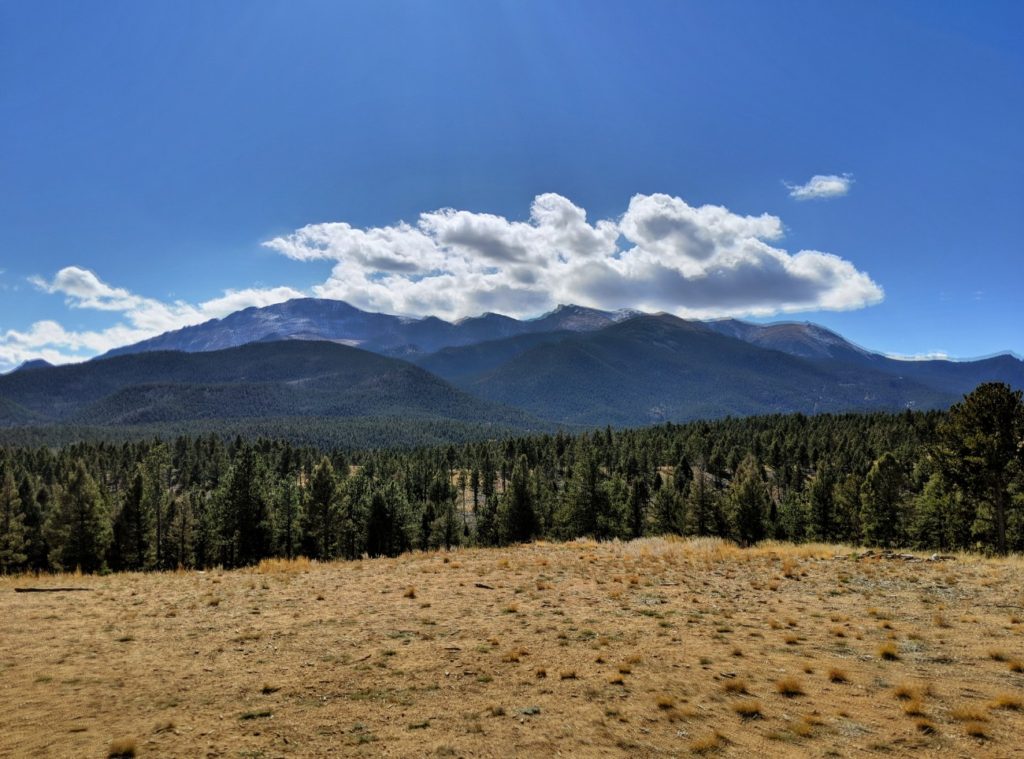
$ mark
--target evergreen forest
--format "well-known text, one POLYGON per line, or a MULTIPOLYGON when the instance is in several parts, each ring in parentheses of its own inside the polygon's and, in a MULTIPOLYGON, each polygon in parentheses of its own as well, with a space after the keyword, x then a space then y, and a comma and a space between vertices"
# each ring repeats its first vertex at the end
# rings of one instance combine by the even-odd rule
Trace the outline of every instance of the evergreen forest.
POLYGON ((981 385, 948 411, 765 416, 574 433, 559 432, 409 449, 321 449, 273 439, 226 439, 213 435, 121 442, 80 442, 55 448, 24 443, 0 447, 0 573, 64 571, 100 572, 250 565, 269 557, 307 557, 318 560, 349 559, 468 545, 491 546, 532 540, 627 539, 648 535, 719 536, 746 546, 765 539, 833 542, 934 551, 975 551, 998 554, 1024 551, 1024 404, 1021 393, 1000 382, 981 385))

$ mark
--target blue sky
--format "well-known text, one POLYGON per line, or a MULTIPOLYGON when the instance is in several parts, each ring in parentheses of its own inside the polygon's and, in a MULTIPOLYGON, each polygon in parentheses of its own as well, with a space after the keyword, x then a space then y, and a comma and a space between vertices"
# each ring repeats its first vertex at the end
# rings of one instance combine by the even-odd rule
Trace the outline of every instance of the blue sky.
POLYGON ((455 317, 488 309, 529 316, 567 299, 607 308, 636 306, 693 315, 817 321, 870 348, 893 353, 974 356, 1009 350, 1024 355, 1024 255, 1020 227, 1024 204, 1024 4, 941 2, 388 2, 206 2, 2 3, 0 14, 0 370, 30 356, 81 357, 168 328, 302 293, 346 298, 364 307, 455 317), (829 197, 794 198, 815 175, 829 197))

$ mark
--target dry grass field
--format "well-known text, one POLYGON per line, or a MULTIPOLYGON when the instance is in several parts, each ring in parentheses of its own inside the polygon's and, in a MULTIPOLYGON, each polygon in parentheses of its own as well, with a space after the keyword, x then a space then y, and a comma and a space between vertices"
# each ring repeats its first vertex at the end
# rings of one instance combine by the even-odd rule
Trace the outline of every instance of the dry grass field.
POLYGON ((825 546, 768 546, 744 551, 720 542, 651 539, 625 543, 540 544, 500 550, 466 550, 333 564, 270 562, 249 571, 0 579, 0 757, 573 756, 1024 756, 1024 566, 1019 559, 933 562, 854 557, 851 549, 825 546), (86 586, 92 592, 15 594, 14 586, 86 586))

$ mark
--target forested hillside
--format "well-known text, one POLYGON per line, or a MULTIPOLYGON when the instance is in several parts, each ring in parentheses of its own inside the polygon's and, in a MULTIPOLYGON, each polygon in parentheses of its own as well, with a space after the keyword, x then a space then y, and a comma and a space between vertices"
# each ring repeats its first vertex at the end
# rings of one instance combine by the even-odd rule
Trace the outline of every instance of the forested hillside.
POLYGON ((805 413, 900 409, 905 407, 934 408, 948 405, 956 396, 909 379, 843 363, 825 364, 716 333, 701 323, 660 315, 635 317, 593 332, 535 341, 532 346, 521 338, 445 351, 445 361, 427 360, 423 363, 476 396, 523 409, 539 417, 568 424, 634 426, 659 422, 798 411, 805 413), (523 350, 501 363, 494 358, 517 346, 523 350))
POLYGON ((0 448, 0 571, 67 569, 168 569, 178 566, 245 565, 273 555, 353 558, 467 543, 491 545, 542 538, 626 538, 658 533, 725 536, 745 545, 765 538, 861 542, 873 545, 1005 552, 1024 549, 1024 406, 1020 393, 998 383, 982 386, 948 412, 853 415, 790 415, 664 425, 646 429, 532 436, 406 451, 386 450, 328 453, 273 440, 224 442, 216 436, 118 444, 77 444, 58 449, 14 447, 0 448))
POLYGON ((31 424, 72 426, 86 431, 89 427, 138 427, 166 433, 194 433, 193 426, 216 420, 229 424, 251 419, 247 432, 271 421, 292 418, 331 419, 403 417, 414 423, 423 419, 526 430, 542 426, 524 413, 475 398, 413 364, 330 342, 287 341, 251 344, 226 350, 200 353, 147 352, 65 366, 19 371, 0 377, 0 427, 31 424))

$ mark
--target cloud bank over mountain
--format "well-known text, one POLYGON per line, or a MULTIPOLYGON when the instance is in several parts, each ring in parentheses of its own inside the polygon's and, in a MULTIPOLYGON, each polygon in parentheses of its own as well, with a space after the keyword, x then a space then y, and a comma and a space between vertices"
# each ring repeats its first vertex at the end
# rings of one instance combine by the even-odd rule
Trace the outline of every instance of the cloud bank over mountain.
POLYGON ((344 300, 362 309, 414 316, 434 315, 451 320, 491 311, 521 318, 538 315, 564 302, 608 310, 625 308, 668 312, 684 318, 762 316, 803 311, 856 309, 881 301, 883 288, 849 261, 830 253, 803 249, 792 253, 782 247, 783 222, 769 213, 749 217, 717 205, 691 206, 683 199, 665 194, 634 195, 620 217, 589 222, 586 211, 558 193, 537 195, 525 220, 449 208, 422 213, 414 223, 398 222, 390 226, 362 228, 343 221, 310 224, 262 245, 296 261, 333 261, 330 277, 307 292, 286 285, 225 291, 222 296, 196 304, 178 300, 167 302, 110 284, 83 266, 65 266, 52 279, 33 277, 30 281, 41 293, 63 296, 67 308, 117 314, 117 322, 102 329, 73 330, 52 319, 34 322, 29 329, 0 331, 0 371, 35 357, 62 364, 252 306, 264 306, 307 295, 344 300))
POLYGON ((63 295, 68 308, 109 312, 118 314, 121 320, 108 328, 94 330, 69 330, 55 320, 43 320, 33 323, 29 329, 22 331, 11 329, 0 333, 0 370, 11 368, 27 360, 41 358, 55 364, 81 360, 122 345, 129 344, 167 331, 217 318, 249 306, 264 306, 303 296, 302 292, 287 286, 261 289, 228 290, 221 296, 198 304, 176 301, 169 303, 135 294, 102 281, 93 271, 76 266, 69 266, 62 269, 50 280, 35 276, 29 280, 42 293, 63 295))
POLYGON ((882 287, 848 261, 829 253, 804 249, 791 254, 778 245, 783 236, 782 220, 773 215, 744 216, 717 205, 691 206, 682 199, 664 194, 634 195, 620 219, 588 222, 586 211, 560 195, 549 193, 535 197, 527 221, 512 221, 501 216, 451 209, 422 213, 416 222, 362 229, 343 222, 312 224, 262 244, 296 261, 327 260, 335 262, 330 279, 313 289, 318 296, 343 299, 365 309, 416 315, 432 314, 451 319, 492 311, 520 317, 533 315, 564 302, 605 309, 633 308, 668 312, 683 317, 759 316, 813 310, 842 310, 859 308, 882 300, 882 287))

